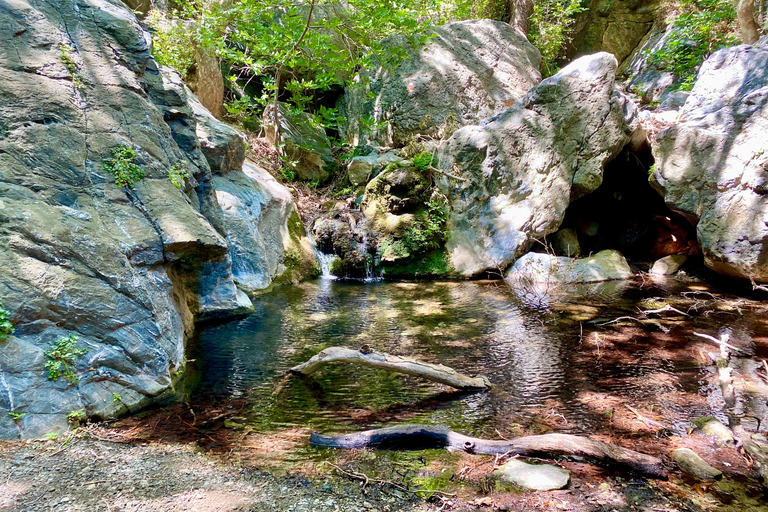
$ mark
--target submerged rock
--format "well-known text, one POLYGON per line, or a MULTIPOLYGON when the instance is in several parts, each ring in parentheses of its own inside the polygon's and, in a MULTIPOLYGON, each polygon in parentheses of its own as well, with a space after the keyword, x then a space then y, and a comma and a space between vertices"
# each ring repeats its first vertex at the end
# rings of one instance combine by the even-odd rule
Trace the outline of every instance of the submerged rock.
POLYGON ((504 480, 525 488, 542 491, 561 489, 565 488, 568 484, 570 480, 570 471, 561 468, 556 466, 543 464, 529 464, 517 459, 512 459, 494 472, 504 480))
POLYGON ((390 36, 383 43, 406 53, 407 58, 392 70, 382 65, 364 73, 364 85, 350 88, 340 104, 348 123, 343 129, 343 136, 351 145, 362 145, 373 140, 385 146, 405 146, 413 135, 447 136, 457 128, 497 114, 508 108, 529 89, 540 81, 539 52, 509 24, 490 20, 473 20, 453 23, 437 27, 427 32, 431 37, 423 47, 418 47, 402 35, 390 36), (382 128, 375 127, 386 122, 382 128))
POLYGON ((447 247, 452 265, 460 275, 469 276, 506 267, 529 248, 532 240, 558 230, 570 202, 596 190, 601 183, 605 164, 619 154, 637 126, 634 105, 615 88, 616 59, 612 55, 601 53, 578 59, 531 90, 511 108, 498 116, 459 130, 447 141, 440 154, 439 167, 453 177, 441 173, 434 179, 447 198, 450 212, 447 247))
POLYGON ((683 122, 657 133, 653 147, 656 165, 651 179, 670 207, 684 215, 695 226, 707 266, 719 273, 739 278, 768 282, 768 140, 765 135, 768 130, 768 45, 737 46, 715 52, 702 66, 695 86, 681 111, 683 122))
POLYGON ((692 450, 685 448, 680 448, 674 451, 673 455, 675 462, 682 471, 700 480, 712 480, 722 478, 722 472, 711 466, 692 450))
POLYGON ((626 260, 617 250, 604 250, 592 256, 581 259, 575 259, 540 253, 528 253, 518 259, 508 272, 506 278, 513 281, 524 280, 536 283, 587 283, 630 278, 633 274, 626 260))

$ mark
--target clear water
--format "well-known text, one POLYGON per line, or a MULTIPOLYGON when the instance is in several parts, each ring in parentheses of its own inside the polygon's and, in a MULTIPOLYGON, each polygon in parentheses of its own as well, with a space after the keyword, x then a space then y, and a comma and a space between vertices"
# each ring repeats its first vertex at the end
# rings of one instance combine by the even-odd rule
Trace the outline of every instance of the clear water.
POLYGON ((736 313, 726 301, 713 301, 700 284, 611 283, 572 290, 549 290, 544 301, 538 292, 516 293, 502 282, 366 283, 322 280, 276 289, 255 299, 255 313, 243 319, 205 328, 200 335, 201 382, 197 398, 239 398, 249 403, 246 414, 256 428, 266 431, 297 427, 342 432, 402 423, 442 423, 467 434, 490 437, 521 431, 597 432, 612 429, 613 413, 626 405, 653 410, 673 432, 684 433, 690 418, 718 411, 720 398, 711 383, 712 365, 701 365, 711 347, 690 335, 696 329, 715 334, 725 329, 760 352, 768 327, 764 318, 736 313), (486 374, 495 386, 490 392, 463 393, 415 378, 343 364, 325 367, 311 382, 293 378, 280 385, 285 371, 332 344, 356 348, 367 345, 376 350, 445 364, 469 375, 486 374), (655 309, 662 303, 690 310, 690 316, 659 314, 657 326, 632 322, 599 325, 621 316, 638 316, 638 309, 655 309))

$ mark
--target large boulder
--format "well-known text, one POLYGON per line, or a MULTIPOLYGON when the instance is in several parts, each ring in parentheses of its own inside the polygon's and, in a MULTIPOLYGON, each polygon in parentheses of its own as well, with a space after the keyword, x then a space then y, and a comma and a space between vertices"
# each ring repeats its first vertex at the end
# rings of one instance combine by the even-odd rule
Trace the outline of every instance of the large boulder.
POLYGON ((596 190, 602 182, 604 165, 618 155, 636 129, 635 106, 615 88, 616 59, 605 52, 578 59, 531 90, 513 106, 501 115, 457 131, 441 149, 439 166, 443 171, 435 180, 448 199, 449 212, 447 247, 452 267, 461 275, 470 276, 505 268, 528 249, 532 240, 557 231, 570 202, 596 190))
POLYGON ((414 134, 434 136, 448 135, 457 128, 497 114, 510 106, 541 79, 539 68, 540 56, 537 50, 509 24, 488 20, 476 20, 448 24, 433 29, 428 33, 431 37, 424 46, 415 46, 412 40, 398 35, 389 37, 383 44, 405 52, 406 58, 393 69, 374 63, 373 69, 362 73, 358 85, 350 88, 340 104, 347 121, 342 135, 350 144, 361 145, 371 141, 387 146, 405 146, 414 134))
POLYGON ((199 141, 201 149, 213 172, 222 174, 235 170, 241 170, 245 157, 245 137, 242 133, 218 120, 205 108, 190 90, 186 89, 188 104, 192 111, 196 124, 195 132, 199 141))
POLYGON ((218 201, 221 205, 230 253, 234 280, 241 290, 250 293, 269 287, 273 283, 295 282, 311 275, 316 275, 318 270, 313 248, 306 234, 289 189, 276 181, 269 173, 247 161, 240 171, 234 171, 222 176, 214 175, 213 181, 218 201))
MULTIPOLYGON (((0 299, 16 331, 0 344, 0 438, 41 436, 66 429, 68 413, 83 410, 85 415, 105 418, 143 406, 174 393, 174 384, 184 376, 186 346, 198 317, 250 309, 250 300, 237 286, 232 272, 239 260, 229 242, 232 212, 221 212, 207 155, 232 183, 240 177, 236 166, 243 146, 238 135, 210 121, 211 146, 202 148, 196 133, 196 116, 178 74, 150 59, 150 37, 121 2, 102 0, 20 0, 0 6, 0 24, 11 36, 0 41, 0 299), (135 151, 135 163, 147 176, 129 187, 120 187, 103 165, 121 145, 135 151), (57 363, 71 376, 65 379, 47 371, 57 363), (168 172, 174 169, 184 178, 171 182, 168 172), (218 147, 225 159, 204 151, 218 147), (14 422, 8 412, 23 415, 14 422)), ((278 209, 284 217, 268 224, 255 208, 236 214, 258 224, 265 245, 285 241, 284 231, 299 233, 302 229, 286 189, 279 190, 278 209)), ((270 245, 268 257, 277 261, 270 277, 292 281, 299 274, 288 267, 293 254, 274 255, 270 245)), ((260 175, 247 183, 255 188, 270 180, 260 175)))
POLYGON ((717 51, 703 64, 692 92, 681 111, 683 122, 658 133, 653 144, 656 166, 651 181, 664 197, 669 207, 681 213, 695 226, 707 266, 720 273, 743 279, 751 278, 763 282, 768 281, 768 139, 765 135, 768 131, 768 45, 738 46, 717 51))
POLYGON ((516 261, 507 274, 506 278, 513 282, 521 282, 544 283, 556 286, 562 283, 589 283, 630 278, 632 274, 630 267, 623 255, 619 252, 614 250, 603 250, 592 256, 580 259, 575 259, 567 257, 560 257, 549 254, 531 252, 524 255, 516 261))

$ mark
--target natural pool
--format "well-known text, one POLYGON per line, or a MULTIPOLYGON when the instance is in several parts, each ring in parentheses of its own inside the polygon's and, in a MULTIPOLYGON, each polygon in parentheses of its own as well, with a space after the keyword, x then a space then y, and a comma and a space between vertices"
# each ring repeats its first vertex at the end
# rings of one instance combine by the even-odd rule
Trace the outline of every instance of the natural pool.
POLYGON ((242 413, 254 429, 265 432, 305 427, 324 432, 346 432, 404 423, 441 423, 465 434, 490 438, 551 431, 570 433, 621 433, 625 435, 685 435, 691 418, 713 413, 725 421, 721 390, 713 383, 718 349, 692 333, 729 334, 731 342, 762 358, 768 356, 768 324, 763 303, 720 294, 708 285, 692 280, 652 280, 648 278, 568 289, 554 287, 534 296, 510 289, 503 281, 368 283, 319 280, 276 289, 257 298, 255 313, 245 318, 205 328, 198 339, 201 380, 196 392, 198 399, 238 398, 248 404, 242 413), (463 393, 411 377, 343 364, 324 368, 311 383, 294 378, 281 386, 282 373, 332 344, 356 348, 368 344, 372 349, 449 365, 466 374, 485 374, 495 386, 490 392, 463 393), (674 307, 657 313, 642 312, 674 307))

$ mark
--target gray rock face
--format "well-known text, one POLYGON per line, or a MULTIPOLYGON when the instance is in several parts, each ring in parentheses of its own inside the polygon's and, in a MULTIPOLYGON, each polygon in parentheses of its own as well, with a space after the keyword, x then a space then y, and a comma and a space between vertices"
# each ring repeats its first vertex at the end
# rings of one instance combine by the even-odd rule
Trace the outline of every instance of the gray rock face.
POLYGON ((527 253, 516 261, 507 274, 506 278, 514 282, 524 280, 535 283, 587 283, 630 278, 633 274, 626 260, 620 252, 613 250, 603 250, 592 256, 580 259, 575 259, 539 253, 527 253))
POLYGON ((0 40, 0 299, 10 314, 16 332, 0 344, 0 438, 40 436, 67 428, 67 413, 83 409, 90 416, 110 417, 128 408, 137 408, 170 393, 185 369, 185 343, 193 332, 195 316, 208 312, 225 312, 250 308, 250 300, 234 286, 223 217, 213 186, 212 173, 195 134, 195 121, 179 76, 150 59, 150 38, 121 2, 101 0, 20 0, 0 5, 0 24, 9 36, 0 40), (147 175, 131 189, 118 187, 101 163, 121 144, 135 149, 137 164, 147 175), (78 336, 76 347, 88 349, 85 354, 66 359, 78 380, 48 380, 46 353, 58 339, 72 334, 78 336), (191 174, 180 191, 168 179, 167 170, 182 163, 191 174), (21 420, 13 422, 7 412, 25 413, 21 420))
POLYGON ((232 264, 232 274, 239 288, 249 293, 269 287, 276 278, 291 270, 289 266, 303 268, 316 266, 314 254, 309 240, 305 234, 289 189, 279 183, 267 172, 247 161, 240 171, 234 171, 223 176, 215 175, 213 179, 217 197, 222 209, 232 264))
POLYGON ((350 183, 355 186, 365 185, 383 169, 390 163, 401 162, 403 159, 395 154, 391 150, 380 155, 374 152, 368 155, 353 157, 348 166, 347 175, 350 183))
MULTIPOLYGON (((311 121, 310 114, 290 112, 286 104, 278 103, 278 119, 281 141, 285 143, 285 155, 291 163, 291 168, 299 179, 308 180, 325 180, 330 174, 324 167, 333 162, 333 157, 330 142, 323 128, 315 126, 311 121)), ((264 123, 266 135, 274 144, 275 128, 273 105, 269 105, 264 112, 264 123)))
POLYGON ((458 130, 441 149, 439 167, 460 179, 442 175, 435 180, 449 201, 450 213, 447 248, 452 266, 462 275, 469 276, 488 270, 505 268, 530 246, 531 240, 557 231, 569 202, 596 190, 601 183, 604 165, 617 156, 637 126, 634 105, 614 87, 616 60, 611 54, 601 53, 578 59, 531 90, 512 107, 497 117, 458 130))
POLYGON ((540 464, 535 465, 526 463, 517 459, 512 459, 503 466, 494 472, 503 479, 522 487, 535 490, 545 491, 565 488, 568 484, 570 480, 570 471, 552 465, 540 464))
POLYGON ((682 213, 696 228, 707 266, 720 273, 739 278, 750 278, 763 282, 768 281, 768 139, 765 135, 768 131, 768 45, 742 45, 718 51, 705 62, 700 71, 696 85, 681 112, 683 122, 658 133, 653 146, 656 165, 651 181, 664 197, 669 207, 682 213))
POLYGON ((413 134, 430 135, 448 135, 457 128, 497 114, 509 107, 529 89, 540 81, 539 64, 540 56, 537 50, 508 24, 487 20, 475 20, 448 24, 432 29, 433 38, 423 47, 417 49, 402 36, 392 36, 384 43, 406 51, 409 56, 392 71, 381 67, 364 76, 371 81, 365 87, 351 88, 342 102, 342 110, 348 120, 343 135, 350 144, 361 145, 373 140, 385 146, 404 146, 413 134), (373 127, 383 122, 387 124, 381 128, 373 127))
POLYGON ((241 133, 216 119, 199 101, 190 90, 186 89, 188 104, 192 111, 196 124, 195 132, 200 143, 201 149, 213 172, 223 174, 230 171, 241 169, 245 158, 245 148, 244 137, 241 133))

